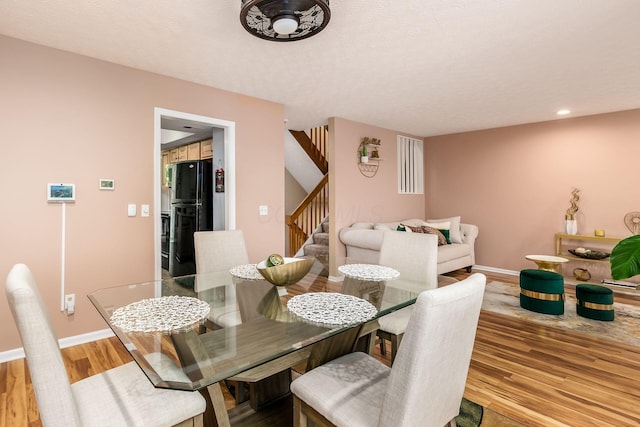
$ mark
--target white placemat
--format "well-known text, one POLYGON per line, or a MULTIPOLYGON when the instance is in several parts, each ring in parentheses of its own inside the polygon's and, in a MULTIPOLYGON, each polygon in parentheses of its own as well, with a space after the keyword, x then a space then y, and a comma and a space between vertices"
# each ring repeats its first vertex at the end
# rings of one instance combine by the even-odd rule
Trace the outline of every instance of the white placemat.
POLYGON ((258 280, 263 279, 263 277, 256 268, 256 264, 246 264, 242 265, 239 265, 231 268, 229 271, 232 276, 243 279, 252 280, 258 280))
POLYGON ((296 315, 308 321, 318 323, 329 325, 345 325, 364 322, 374 317, 377 313, 377 309, 370 303, 360 298, 354 296, 337 293, 319 292, 315 293, 308 293, 295 296, 288 301, 287 308, 296 315))
POLYGON ((163 297, 146 299, 116 309, 111 316, 111 323, 126 332, 169 332, 188 328, 206 318, 211 310, 208 303, 192 297, 178 296, 167 296, 163 297))
POLYGON ((348 277, 363 280, 381 281, 388 280, 393 280, 399 277, 400 273, 396 270, 389 267, 371 264, 346 264, 338 267, 338 271, 342 274, 348 277))

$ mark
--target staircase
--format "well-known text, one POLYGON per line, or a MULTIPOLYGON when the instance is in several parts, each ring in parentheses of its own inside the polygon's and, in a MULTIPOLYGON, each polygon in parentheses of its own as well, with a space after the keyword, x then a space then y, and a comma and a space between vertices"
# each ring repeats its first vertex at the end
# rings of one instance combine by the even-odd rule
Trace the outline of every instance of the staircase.
POLYGON ((294 211, 291 215, 285 216, 289 234, 289 256, 294 256, 302 248, 303 255, 314 256, 328 269, 329 240, 328 207, 328 181, 327 144, 328 131, 327 126, 311 129, 310 137, 303 131, 289 131, 324 175, 320 181, 294 211))
POLYGON ((311 242, 304 245, 302 249, 305 256, 314 256, 322 263, 328 272, 329 266, 329 223, 327 217, 320 225, 317 231, 312 234, 311 242))

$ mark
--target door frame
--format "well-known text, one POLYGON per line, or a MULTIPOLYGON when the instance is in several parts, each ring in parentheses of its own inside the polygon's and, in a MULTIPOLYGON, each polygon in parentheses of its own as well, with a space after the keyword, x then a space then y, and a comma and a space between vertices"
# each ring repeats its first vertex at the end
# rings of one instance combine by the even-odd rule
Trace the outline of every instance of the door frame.
POLYGON ((154 148, 153 152, 154 158, 154 210, 154 251, 155 279, 159 281, 162 277, 161 262, 161 229, 162 225, 161 214, 161 154, 162 146, 161 131, 161 120, 163 116, 180 119, 201 122, 223 130, 224 138, 225 195, 225 229, 232 230, 236 228, 236 194, 235 159, 235 122, 155 107, 154 112, 154 148))

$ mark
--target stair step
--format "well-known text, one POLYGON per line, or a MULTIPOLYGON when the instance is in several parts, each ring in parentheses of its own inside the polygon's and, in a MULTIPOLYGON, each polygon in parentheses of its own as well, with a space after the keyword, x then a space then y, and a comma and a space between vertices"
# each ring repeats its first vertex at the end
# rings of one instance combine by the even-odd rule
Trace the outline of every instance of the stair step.
POLYGON ((321 224, 322 228, 322 230, 324 233, 328 233, 329 231, 329 224, 328 220, 321 224))
POLYGON ((304 246, 304 255, 307 256, 328 256, 329 252, 329 246, 327 245, 315 244, 309 244, 304 246))
POLYGON ((326 245, 328 246, 329 242, 329 233, 325 232, 318 232, 313 234, 313 241, 315 244, 326 245))

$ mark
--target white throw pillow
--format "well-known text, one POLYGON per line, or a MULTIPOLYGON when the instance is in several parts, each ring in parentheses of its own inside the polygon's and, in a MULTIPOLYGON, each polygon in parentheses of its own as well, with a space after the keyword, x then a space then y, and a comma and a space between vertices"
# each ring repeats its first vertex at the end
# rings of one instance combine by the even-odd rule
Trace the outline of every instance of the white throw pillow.
MULTIPOLYGON (((436 219, 427 219, 428 223, 432 224, 443 223, 450 222, 450 239, 451 243, 463 243, 460 228, 460 223, 461 219, 460 215, 455 217, 436 219)), ((438 226, 433 228, 439 228, 438 226)))

